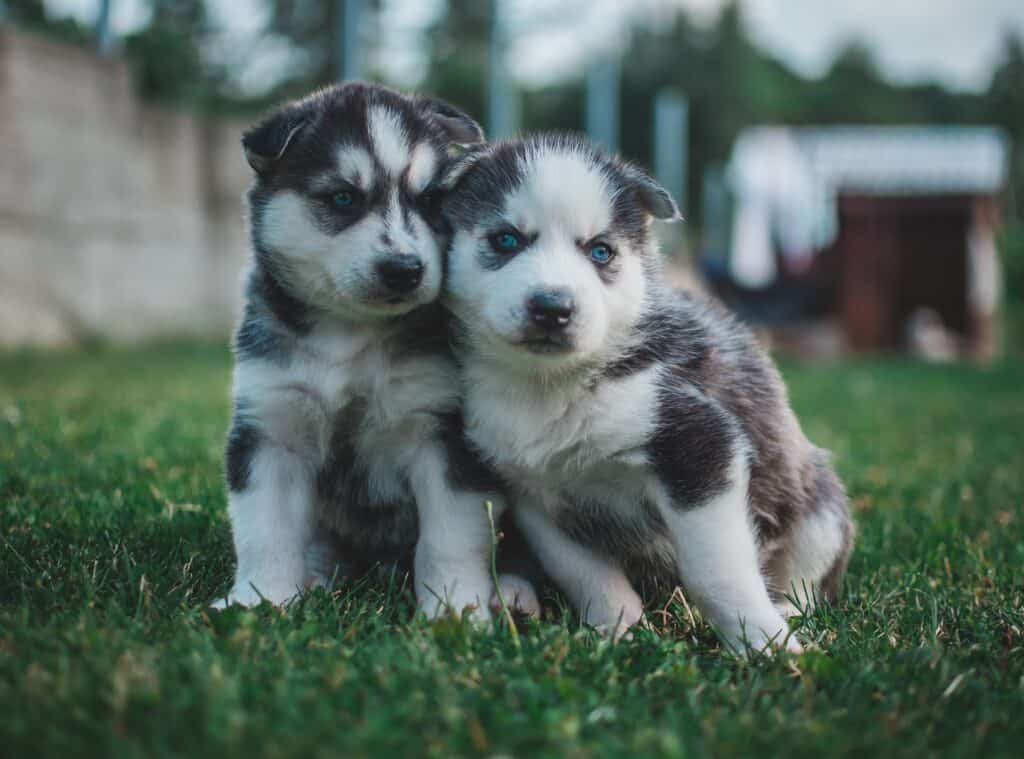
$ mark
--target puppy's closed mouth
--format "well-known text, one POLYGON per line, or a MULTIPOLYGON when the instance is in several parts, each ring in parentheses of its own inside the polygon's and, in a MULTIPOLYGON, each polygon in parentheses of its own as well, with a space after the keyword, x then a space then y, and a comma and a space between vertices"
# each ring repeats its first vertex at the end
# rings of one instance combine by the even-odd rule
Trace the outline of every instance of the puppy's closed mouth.
POLYGON ((380 306, 393 306, 414 305, 422 298, 422 291, 419 287, 406 293, 380 292, 374 294, 366 300, 370 304, 380 306))
POLYGON ((530 352, 546 354, 559 353, 564 353, 572 350, 572 341, 564 337, 545 335, 528 337, 515 343, 518 346, 524 348, 530 352))

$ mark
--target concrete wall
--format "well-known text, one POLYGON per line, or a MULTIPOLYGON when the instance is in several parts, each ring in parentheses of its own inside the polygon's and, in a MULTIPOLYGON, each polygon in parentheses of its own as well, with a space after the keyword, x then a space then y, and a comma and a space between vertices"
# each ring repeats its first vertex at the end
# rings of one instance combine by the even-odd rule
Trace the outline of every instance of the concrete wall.
POLYGON ((88 52, 0 28, 0 345, 70 343, 95 336, 126 342, 168 334, 228 334, 238 308, 240 275, 247 253, 242 197, 250 177, 239 144, 241 124, 208 120, 139 102, 124 64, 88 52))

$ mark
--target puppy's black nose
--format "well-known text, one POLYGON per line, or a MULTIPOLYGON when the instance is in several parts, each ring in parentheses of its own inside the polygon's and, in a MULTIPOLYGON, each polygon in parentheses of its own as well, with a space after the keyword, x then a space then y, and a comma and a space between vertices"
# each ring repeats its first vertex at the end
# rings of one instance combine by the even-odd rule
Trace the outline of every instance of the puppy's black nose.
POLYGON ((554 331, 563 329, 570 323, 575 307, 574 298, 565 290, 556 289, 537 292, 528 299, 527 307, 531 321, 536 326, 547 331, 554 331))
POLYGON ((395 254, 377 262, 376 267, 380 279, 387 288, 398 293, 408 293, 417 287, 423 279, 424 267, 423 263, 418 256, 409 254, 395 254))

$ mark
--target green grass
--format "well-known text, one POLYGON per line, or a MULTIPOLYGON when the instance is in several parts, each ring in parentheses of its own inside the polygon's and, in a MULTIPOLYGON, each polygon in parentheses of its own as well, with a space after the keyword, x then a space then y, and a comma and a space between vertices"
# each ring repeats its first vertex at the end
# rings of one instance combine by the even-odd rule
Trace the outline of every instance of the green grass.
POLYGON ((220 470, 221 444, 227 417, 229 357, 221 346, 171 345, 84 354, 10 354, 0 357, 0 743, 6 756, 120 755, 527 756, 969 755, 1019 755, 1024 733, 1024 362, 1011 361, 988 370, 889 363, 786 368, 794 403, 812 440, 833 449, 854 503, 860 534, 842 602, 805 620, 802 635, 820 648, 798 657, 743 661, 724 657, 708 627, 673 603, 654 632, 641 631, 632 642, 612 646, 565 617, 525 625, 516 644, 506 629, 472 630, 453 620, 432 626, 414 617, 409 590, 398 583, 316 592, 284 613, 269 608, 209 614, 204 605, 228 587, 232 560, 220 470))

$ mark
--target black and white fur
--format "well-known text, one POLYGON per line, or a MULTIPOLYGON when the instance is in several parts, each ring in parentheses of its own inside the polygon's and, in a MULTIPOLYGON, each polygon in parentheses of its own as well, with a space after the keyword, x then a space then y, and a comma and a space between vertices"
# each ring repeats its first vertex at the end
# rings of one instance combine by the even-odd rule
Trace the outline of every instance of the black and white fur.
POLYGON ((682 585, 730 646, 800 645, 787 634, 788 593, 807 603, 837 595, 854 534, 845 495, 825 452, 807 441, 790 407, 779 374, 750 332, 718 305, 698 296, 672 292, 662 284, 650 221, 678 216, 672 198, 642 171, 569 136, 542 136, 482 148, 450 173, 443 208, 453 227, 444 300, 457 317, 467 436, 510 486, 517 521, 548 572, 588 623, 617 635, 643 618, 640 589, 652 584, 682 585))
POLYGON ((441 285, 444 232, 436 204, 437 181, 457 145, 482 141, 481 129, 470 118, 443 103, 357 82, 332 87, 280 108, 246 134, 242 142, 256 178, 248 196, 253 250, 244 315, 235 335, 234 412, 226 449, 229 510, 237 558, 236 580, 226 603, 286 602, 302 589, 381 562, 413 560, 418 603, 430 615, 472 607, 484 617, 493 591, 487 564, 491 540, 483 503, 489 497, 502 509, 482 468, 454 442, 460 440, 458 380, 437 298, 441 285))

